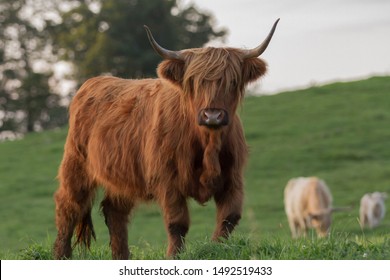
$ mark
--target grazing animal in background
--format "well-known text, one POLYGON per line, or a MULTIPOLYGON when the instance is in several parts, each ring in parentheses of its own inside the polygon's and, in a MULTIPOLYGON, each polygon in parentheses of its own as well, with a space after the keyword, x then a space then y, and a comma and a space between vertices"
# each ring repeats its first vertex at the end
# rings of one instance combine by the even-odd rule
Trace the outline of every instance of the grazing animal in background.
POLYGON ((240 220, 243 200, 243 169, 248 153, 242 125, 236 111, 244 96, 244 87, 266 73, 266 63, 258 57, 265 51, 273 35, 278 21, 276 21, 266 39, 256 48, 248 50, 233 48, 202 48, 173 51, 165 49, 155 41, 149 29, 145 26, 150 43, 156 52, 165 59, 159 64, 157 71, 159 78, 155 79, 129 80, 112 77, 96 77, 85 82, 78 91, 70 106, 69 129, 58 177, 60 185, 55 194, 57 237, 54 244, 54 255, 56 259, 70 258, 72 253, 71 240, 75 230, 76 242, 89 247, 94 233, 91 216, 91 211, 96 190, 99 185, 103 186, 105 194, 101 207, 110 236, 110 242, 113 259, 129 259, 127 223, 131 212, 140 201, 155 200, 161 207, 168 239, 167 257, 173 257, 181 250, 190 222, 187 201, 191 197, 202 205, 213 198, 216 204, 216 227, 212 237, 214 241, 228 237, 240 220))
POLYGON ((289 180, 284 191, 284 205, 293 239, 295 238, 306 235, 309 228, 314 228, 320 238, 328 235, 331 224, 331 216, 333 211, 345 210, 342 208, 332 208, 332 196, 330 190, 323 180, 316 177, 300 177, 289 180))
POLYGON ((360 205, 360 222, 362 228, 366 227, 373 228, 378 226, 383 219, 385 215, 386 210, 385 205, 385 201, 387 198, 387 194, 382 192, 375 192, 371 193, 367 193, 361 198, 360 205))

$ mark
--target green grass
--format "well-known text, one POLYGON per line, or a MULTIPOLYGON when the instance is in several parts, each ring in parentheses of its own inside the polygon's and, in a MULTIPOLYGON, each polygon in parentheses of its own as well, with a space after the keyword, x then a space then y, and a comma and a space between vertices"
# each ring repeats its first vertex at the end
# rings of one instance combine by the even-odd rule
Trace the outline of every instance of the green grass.
MULTIPOLYGON (((184 259, 248 259, 253 258, 274 259, 389 259, 390 215, 386 216, 381 226, 372 230, 361 230, 358 221, 359 200, 364 193, 378 190, 390 192, 390 77, 376 77, 366 80, 348 83, 339 83, 271 96, 247 97, 242 107, 241 113, 247 140, 250 147, 250 158, 245 172, 246 195, 243 217, 232 240, 219 244, 208 241, 214 226, 215 208, 212 202, 203 207, 190 202, 191 226, 187 241, 187 249, 178 257, 184 259), (332 235, 330 239, 320 240, 309 238, 305 240, 291 240, 283 205, 283 188, 291 177, 315 175, 323 178, 331 189, 336 206, 350 205, 354 208, 350 212, 337 213, 333 216, 332 235)), ((0 259, 50 258, 51 244, 55 237, 53 192, 57 189, 56 172, 61 160, 66 133, 66 129, 30 134, 22 140, 0 143, 0 259)), ((156 204, 141 205, 135 213, 129 228, 129 241, 134 259, 163 259, 166 245, 166 236, 160 212, 156 204)), ((103 259, 110 258, 108 235, 103 219, 95 206, 93 216, 97 237, 91 252, 75 252, 74 258, 86 258, 103 259)), ((390 208, 389 199, 385 204, 390 208)))
MULTIPOLYGON (((188 244, 185 249, 175 259, 182 260, 250 260, 256 259, 269 260, 360 260, 369 259, 373 260, 390 259, 390 240, 386 238, 377 238, 370 241, 366 239, 358 237, 353 238, 346 234, 339 234, 326 239, 318 239, 314 237, 294 240, 268 236, 260 240, 252 240, 247 237, 234 235, 228 240, 221 243, 213 242, 206 238, 202 240, 193 241, 188 244)), ((146 242, 143 246, 130 246, 131 254, 131 258, 139 260, 165 259, 165 249, 163 245, 152 246, 146 242)), ((18 259, 29 260, 48 260, 52 259, 50 247, 51 243, 34 243, 22 250, 17 255, 18 259)), ((71 259, 80 260, 86 259, 95 260, 107 260, 111 259, 111 253, 108 246, 94 246, 91 250, 76 248, 71 259)), ((4 258, 14 258, 14 254, 4 254, 4 258)))

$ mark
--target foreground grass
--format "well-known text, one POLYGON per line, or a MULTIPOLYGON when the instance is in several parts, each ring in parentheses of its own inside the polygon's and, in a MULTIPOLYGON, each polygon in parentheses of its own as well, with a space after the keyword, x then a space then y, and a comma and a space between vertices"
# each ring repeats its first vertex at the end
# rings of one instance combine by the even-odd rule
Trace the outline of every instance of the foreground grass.
MULTIPOLYGON (((176 258, 179 260, 253 260, 257 259, 266 260, 361 260, 366 259, 371 260, 390 259, 390 235, 378 237, 370 240, 356 236, 355 239, 345 234, 324 239, 311 238, 292 240, 268 237, 260 241, 255 241, 243 236, 234 236, 229 240, 219 243, 213 242, 209 240, 198 241, 187 244, 186 249, 176 258)), ((48 260, 52 259, 51 246, 39 244, 34 244, 16 254, 6 254, 1 258, 10 259, 39 260, 48 260)), ((161 246, 157 247, 152 247, 148 244, 144 244, 142 248, 134 246, 130 247, 132 259, 141 260, 156 260, 165 259, 165 248, 161 246)), ((87 250, 75 249, 72 259, 79 260, 87 259, 92 260, 107 260, 111 259, 111 253, 108 246, 98 247, 94 247, 89 251, 87 250)))

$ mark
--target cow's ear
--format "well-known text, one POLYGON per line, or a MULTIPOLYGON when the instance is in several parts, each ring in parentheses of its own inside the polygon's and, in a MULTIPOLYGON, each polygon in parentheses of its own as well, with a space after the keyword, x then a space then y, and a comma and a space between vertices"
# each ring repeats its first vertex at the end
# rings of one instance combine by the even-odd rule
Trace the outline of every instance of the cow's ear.
POLYGON ((164 61, 160 63, 157 69, 158 77, 166 79, 177 85, 181 86, 183 80, 184 72, 184 62, 177 60, 164 60, 164 61))
POLYGON ((256 80, 266 73, 267 67, 267 65, 262 59, 258 58, 249 58, 251 59, 246 59, 243 64, 243 80, 245 84, 247 84, 256 80))

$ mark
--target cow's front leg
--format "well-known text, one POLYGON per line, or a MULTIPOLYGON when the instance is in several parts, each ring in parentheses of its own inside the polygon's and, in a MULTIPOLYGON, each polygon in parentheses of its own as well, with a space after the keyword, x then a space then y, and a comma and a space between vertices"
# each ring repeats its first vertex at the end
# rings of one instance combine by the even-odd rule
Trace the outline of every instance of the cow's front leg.
POLYGON ((299 225, 296 219, 292 217, 289 216, 288 219, 290 229, 292 237, 293 238, 297 238, 298 236, 298 231, 299 225))
POLYGON ((182 248, 184 244, 184 238, 188 231, 189 227, 189 215, 186 198, 179 193, 174 191, 170 191, 160 200, 160 204, 163 212, 165 225, 168 237, 168 246, 166 255, 169 258, 173 257, 179 253, 182 248))
POLYGON ((215 194, 215 199, 217 210, 217 222, 215 230, 212 239, 216 241, 220 240, 221 237, 228 238, 230 234, 238 223, 241 217, 243 200, 243 194, 242 185, 241 184, 230 187, 226 192, 222 192, 216 195, 215 194))

